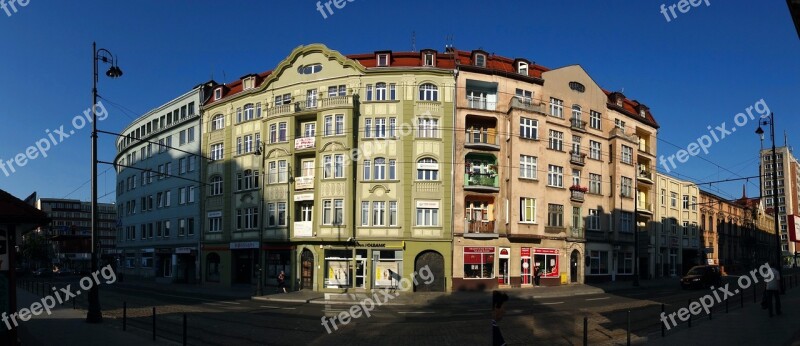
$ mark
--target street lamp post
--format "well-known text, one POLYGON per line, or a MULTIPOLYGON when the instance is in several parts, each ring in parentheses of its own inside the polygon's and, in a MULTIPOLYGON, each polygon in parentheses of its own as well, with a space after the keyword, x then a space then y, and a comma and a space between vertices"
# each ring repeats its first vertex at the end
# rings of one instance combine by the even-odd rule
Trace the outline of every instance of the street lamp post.
MULTIPOLYGON (((94 273, 98 271, 97 254, 97 238, 98 212, 97 179, 97 117, 96 106, 97 102, 98 64, 99 61, 112 65, 106 73, 109 78, 117 78, 122 75, 122 71, 117 65, 114 57, 110 51, 102 48, 98 50, 94 41, 93 43, 93 77, 92 100, 92 111, 91 158, 92 162, 91 175, 91 193, 92 197, 91 204, 91 272, 94 273)), ((98 285, 93 285, 89 291, 88 308, 86 322, 91 323, 102 323, 102 314, 99 299, 99 294, 98 285)))
POLYGON ((264 151, 265 144, 261 141, 260 143, 256 143, 257 147, 254 153, 255 156, 260 156, 261 160, 261 170, 262 180, 260 183, 260 215, 259 226, 258 257, 259 264, 257 264, 258 272, 258 278, 256 296, 263 296, 263 284, 264 278, 262 274, 263 268, 263 258, 262 247, 264 223, 265 218, 264 209, 264 187, 266 183, 265 160, 265 155, 264 151))
POLYGON ((774 130, 775 129, 774 120, 774 114, 770 113, 768 119, 762 120, 759 121, 759 126, 756 131, 763 142, 764 136, 764 131, 761 127, 761 125, 769 125, 772 144, 772 184, 773 192, 772 192, 774 223, 774 228, 776 243, 776 260, 775 264, 777 268, 780 277, 782 273, 781 253, 782 253, 781 243, 779 229, 778 190, 777 159, 774 130))
POLYGON ((633 286, 639 286, 639 270, 638 266, 639 262, 639 236, 638 213, 638 187, 634 191, 634 213, 633 217, 634 235, 634 266, 634 273, 633 286))

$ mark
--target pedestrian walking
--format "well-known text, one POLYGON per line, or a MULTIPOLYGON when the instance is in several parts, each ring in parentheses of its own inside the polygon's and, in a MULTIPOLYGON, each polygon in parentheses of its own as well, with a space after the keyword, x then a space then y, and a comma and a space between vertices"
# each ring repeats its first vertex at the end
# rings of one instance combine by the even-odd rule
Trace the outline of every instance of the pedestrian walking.
POLYGON ((503 318, 505 312, 505 308, 504 303, 508 301, 509 298, 507 294, 497 291, 493 291, 492 304, 492 334, 493 346, 505 346, 506 343, 498 326, 497 327, 497 322, 503 318))
POLYGON ((766 283, 766 295, 765 299, 768 307, 769 315, 771 318, 773 315, 773 299, 774 301, 774 309, 777 315, 781 315, 780 292, 780 275, 774 262, 772 262, 770 266, 773 276, 772 280, 766 283))
POLYGON ((534 282, 536 287, 539 287, 540 285, 541 274, 541 270, 539 266, 535 266, 534 271, 534 282))
POLYGON ((279 289, 284 293, 288 293, 286 288, 285 281, 285 275, 284 271, 281 271, 277 278, 279 289))

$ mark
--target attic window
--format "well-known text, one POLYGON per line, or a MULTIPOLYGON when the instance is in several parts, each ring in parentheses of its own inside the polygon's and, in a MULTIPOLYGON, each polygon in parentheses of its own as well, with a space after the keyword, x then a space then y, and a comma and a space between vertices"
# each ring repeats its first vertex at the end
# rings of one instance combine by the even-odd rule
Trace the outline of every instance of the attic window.
POLYGON ((214 92, 214 99, 217 100, 218 100, 222 98, 222 88, 216 88, 214 92))
POLYGON ((522 75, 528 75, 528 64, 524 62, 519 62, 517 66, 517 72, 522 75))
POLYGON ((571 90, 582 93, 585 92, 585 86, 582 84, 578 82, 573 81, 568 83, 571 90))
POLYGON ((623 101, 622 97, 618 96, 617 95, 616 101, 616 105, 620 107, 624 106, 623 105, 623 101))
POLYGON ((485 67, 486 65, 486 56, 482 54, 476 54, 475 57, 475 66, 485 67))
POLYGON ((646 113, 644 108, 641 108, 639 111, 639 115, 642 117, 646 117, 646 113))
POLYGON ((254 88, 254 84, 255 78, 253 77, 249 77, 243 80, 243 89, 246 90, 254 88))
POLYGON ((377 62, 378 66, 383 67, 389 66, 389 54, 378 54, 377 57, 377 62))
POLYGON ((424 53, 424 59, 423 57, 424 66, 434 66, 434 54, 432 53, 424 53))
POLYGON ((298 73, 301 74, 310 74, 319 73, 322 69, 322 68, 321 64, 314 64, 310 65, 306 65, 298 67, 298 73))

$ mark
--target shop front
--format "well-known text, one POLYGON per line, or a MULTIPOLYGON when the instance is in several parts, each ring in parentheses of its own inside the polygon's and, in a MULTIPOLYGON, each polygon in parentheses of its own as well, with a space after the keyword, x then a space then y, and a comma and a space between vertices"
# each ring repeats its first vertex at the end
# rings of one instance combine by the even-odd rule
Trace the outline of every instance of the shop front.
POLYGON ((413 291, 445 291, 447 285, 446 278, 448 274, 445 264, 445 258, 448 254, 446 242, 370 241, 355 241, 352 246, 325 245, 313 244, 299 245, 295 254, 299 289, 309 289, 328 292, 343 292, 355 290, 388 289, 395 289, 413 291), (425 267, 432 273, 434 278, 428 285, 418 279, 415 284, 410 276, 425 267))
POLYGON ((583 251, 583 246, 552 240, 546 240, 539 243, 506 243, 500 246, 467 246, 455 247, 454 258, 454 270, 453 289, 459 291, 476 291, 514 287, 535 287, 537 269, 540 275, 539 285, 553 286, 568 283, 570 270, 567 265, 568 261, 563 258, 569 249, 579 254, 583 251), (561 248, 569 244, 570 248, 561 248))

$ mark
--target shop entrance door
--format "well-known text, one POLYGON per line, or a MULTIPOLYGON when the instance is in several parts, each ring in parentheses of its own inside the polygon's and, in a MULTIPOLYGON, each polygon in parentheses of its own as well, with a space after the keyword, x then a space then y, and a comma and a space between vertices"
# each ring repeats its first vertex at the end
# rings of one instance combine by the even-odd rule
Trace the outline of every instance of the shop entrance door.
POLYGON ((577 250, 573 250, 570 261, 570 279, 571 283, 577 283, 578 281, 578 264, 579 254, 577 250))
POLYGON ((301 254, 301 276, 300 289, 313 289, 313 282, 314 260, 312 252, 308 249, 304 249, 301 254))

